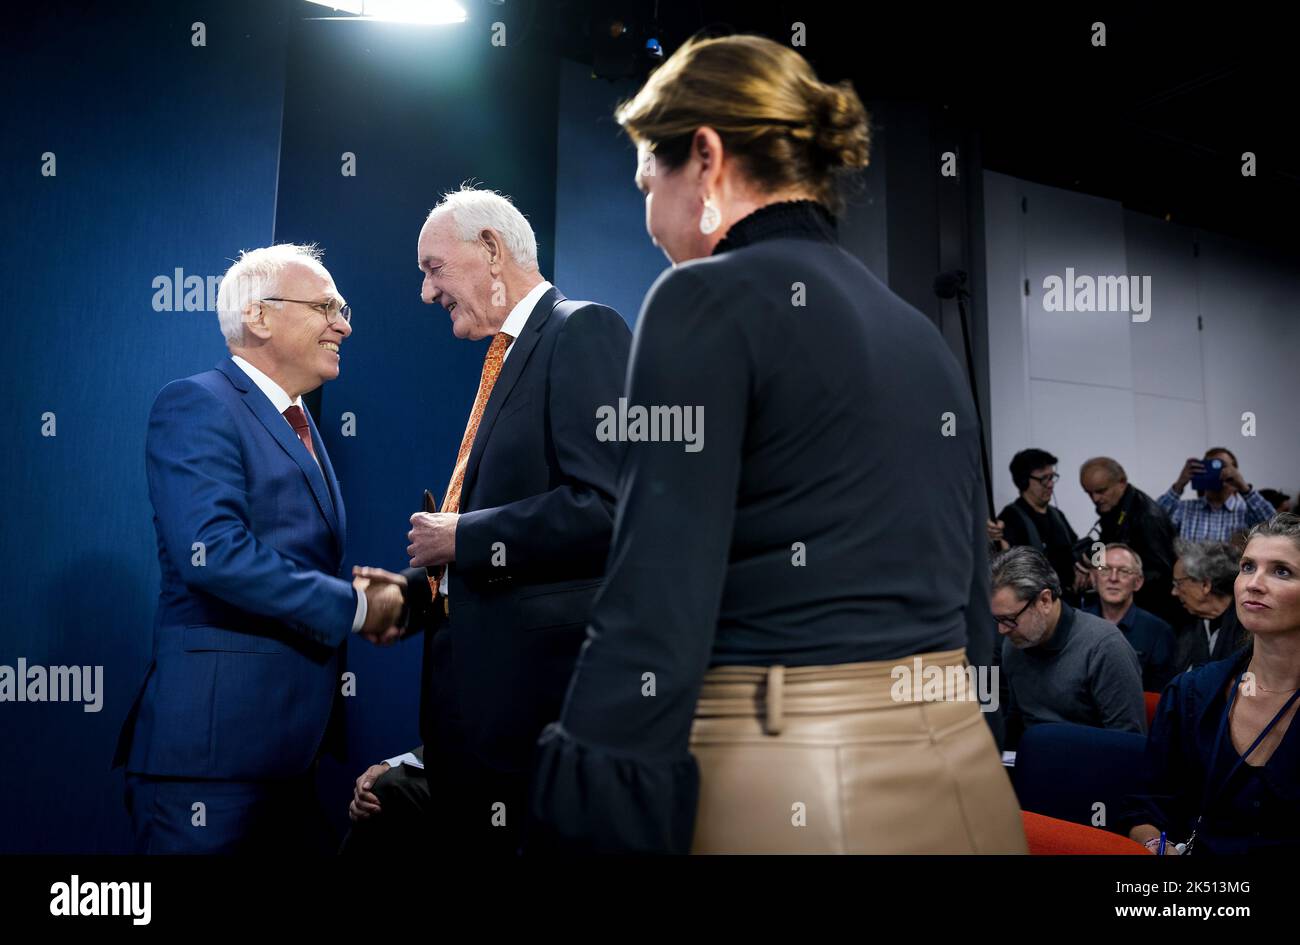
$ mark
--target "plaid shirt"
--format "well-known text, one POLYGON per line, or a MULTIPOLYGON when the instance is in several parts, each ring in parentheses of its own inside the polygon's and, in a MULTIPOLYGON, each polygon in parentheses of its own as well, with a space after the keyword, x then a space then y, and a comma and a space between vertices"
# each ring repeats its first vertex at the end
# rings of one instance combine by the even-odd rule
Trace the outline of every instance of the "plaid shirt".
POLYGON ((1206 498, 1180 499, 1171 487, 1155 501, 1169 516, 1183 538, 1192 541, 1228 541, 1234 533, 1245 530, 1257 523, 1269 520, 1276 512, 1273 506, 1254 489, 1248 495, 1233 494, 1220 509, 1213 509, 1206 498))

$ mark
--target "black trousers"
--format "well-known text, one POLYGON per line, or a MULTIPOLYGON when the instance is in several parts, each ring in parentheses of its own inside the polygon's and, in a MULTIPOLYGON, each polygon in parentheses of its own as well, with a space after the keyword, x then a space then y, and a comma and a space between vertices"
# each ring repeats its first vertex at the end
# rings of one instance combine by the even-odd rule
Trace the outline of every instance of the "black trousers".
POLYGON ((512 856, 518 854, 526 815, 526 800, 530 772, 526 769, 516 773, 503 772, 483 764, 471 750, 463 714, 455 694, 456 687, 450 673, 453 662, 449 638, 443 630, 436 635, 426 659, 433 659, 432 682, 425 691, 421 730, 425 737, 425 775, 428 785, 431 808, 430 824, 432 848, 472 856, 512 856))
POLYGON ((378 798, 381 811, 364 819, 353 822, 339 850, 341 856, 397 855, 426 852, 431 835, 431 806, 429 786, 422 769, 403 764, 388 770, 375 780, 371 790, 378 798))

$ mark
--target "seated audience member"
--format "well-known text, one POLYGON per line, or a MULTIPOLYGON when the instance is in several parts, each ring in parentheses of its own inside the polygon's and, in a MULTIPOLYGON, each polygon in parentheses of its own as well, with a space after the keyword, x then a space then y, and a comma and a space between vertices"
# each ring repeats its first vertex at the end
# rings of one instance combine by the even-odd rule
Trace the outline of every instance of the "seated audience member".
POLYGON ((1290 496, 1275 489, 1269 488, 1264 488, 1259 491, 1261 496, 1279 512, 1288 512, 1293 511, 1290 496))
POLYGON ((1094 584, 1098 593, 1098 599, 1084 608, 1086 612, 1099 616, 1118 627, 1137 654, 1142 673, 1143 689, 1148 692, 1161 692, 1174 674, 1175 636, 1169 624, 1136 605, 1133 598, 1144 582, 1141 559, 1131 548, 1121 543, 1110 543, 1105 550, 1105 565, 1095 569, 1094 584))
POLYGON ((1177 677, 1164 693, 1152 725, 1146 756, 1150 793, 1132 799, 1131 809, 1122 812, 1118 822, 1131 838, 1157 851, 1162 831, 1166 834, 1165 853, 1224 854, 1300 851, 1300 735, 1294 722, 1300 690, 1300 517, 1282 514, 1250 531, 1235 582, 1235 610, 1249 637, 1249 645, 1225 660, 1213 662, 1177 677))
POLYGON ((1156 500, 1178 529, 1181 538, 1191 541, 1211 541, 1226 542, 1255 524, 1269 520, 1276 512, 1273 504, 1243 479, 1234 454, 1226 448, 1214 448, 1206 452, 1204 459, 1188 458, 1174 485, 1156 500), (1181 494, 1193 477, 1206 472, 1208 463, 1215 458, 1223 462, 1216 489, 1197 490, 1198 499, 1181 499, 1181 494))
POLYGON ((1099 540, 1103 543, 1121 542, 1134 549, 1143 560, 1145 586, 1134 596, 1138 605, 1175 626, 1184 617, 1167 592, 1175 558, 1174 543, 1178 532, 1167 515, 1150 496, 1130 484, 1123 467, 1110 457, 1095 457, 1082 464, 1080 471, 1081 486, 1093 502, 1099 517, 1099 540))
POLYGON ((1007 684, 1008 702, 1003 707, 1006 724, 1003 748, 1014 748, 1023 729, 1038 723, 1065 722, 1138 733, 1145 732, 1145 706, 1138 657, 1117 627, 1096 616, 1076 610, 1061 600, 1059 577, 1041 552, 1020 546, 1001 553, 992 564, 991 609, 1002 639, 1001 670, 1007 684))
POLYGON ((988 532, 991 540, 998 543, 999 551, 1011 547, 1028 546, 1044 553, 1055 569, 1064 589, 1071 591, 1081 590, 1088 576, 1082 565, 1077 566, 1073 550, 1078 537, 1062 511, 1051 505, 1055 484, 1060 477, 1056 470, 1057 457, 1041 449, 1031 448, 1017 452, 1010 464, 1011 476, 1020 496, 1000 512, 997 521, 988 523, 988 532))
POLYGON ((1187 614, 1176 633, 1174 660, 1176 673, 1226 658, 1245 641, 1245 635, 1233 606, 1233 590, 1238 568, 1238 555, 1229 544, 1218 542, 1188 542, 1179 540, 1171 592, 1181 603, 1187 614))
POLYGON ((352 825, 339 850, 340 855, 394 854, 422 847, 428 834, 430 812, 430 789, 423 769, 424 747, 419 745, 406 755, 394 757, 369 768, 357 778, 348 811, 352 825))

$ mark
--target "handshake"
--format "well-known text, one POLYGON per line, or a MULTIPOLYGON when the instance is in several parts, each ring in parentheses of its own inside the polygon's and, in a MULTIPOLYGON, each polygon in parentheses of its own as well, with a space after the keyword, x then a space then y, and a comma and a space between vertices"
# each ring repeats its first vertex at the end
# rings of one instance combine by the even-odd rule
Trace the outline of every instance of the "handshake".
POLYGON ((402 637, 404 630, 403 614, 407 581, 403 575, 393 573, 380 568, 353 566, 353 585, 359 594, 364 594, 367 601, 367 613, 359 634, 377 646, 390 646, 402 637))

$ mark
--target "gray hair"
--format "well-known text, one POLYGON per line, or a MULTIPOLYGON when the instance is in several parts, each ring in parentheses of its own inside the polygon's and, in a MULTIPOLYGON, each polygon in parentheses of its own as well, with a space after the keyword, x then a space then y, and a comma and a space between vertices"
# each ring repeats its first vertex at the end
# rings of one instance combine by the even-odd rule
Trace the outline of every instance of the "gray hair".
POLYGON ((1125 543, 1121 542, 1110 542, 1105 545, 1105 550, 1121 550, 1130 554, 1138 571, 1143 573, 1143 565, 1141 557, 1132 547, 1125 543))
POLYGON ((1026 546, 1016 546, 997 555, 991 563, 991 587, 992 593, 1003 587, 1010 587, 1020 601, 1028 601, 1034 598, 1045 588, 1051 590, 1053 599, 1060 599, 1062 592, 1059 576, 1046 557, 1036 549, 1026 546))
POLYGON ((531 271, 538 269, 536 236, 525 216, 516 208, 508 197, 494 191, 477 189, 466 184, 461 190, 445 193, 426 219, 426 223, 442 213, 450 213, 458 236, 462 241, 473 242, 484 229, 492 229, 500 234, 510 255, 521 268, 531 271))
POLYGON ((1127 477, 1124 469, 1120 463, 1112 458, 1103 456, 1089 458, 1080 466, 1080 474, 1081 478, 1090 468, 1099 468, 1105 471, 1113 481, 1126 481, 1127 477))
MULTIPOLYGON (((294 263, 300 263, 323 269, 320 260, 323 252, 314 244, 291 244, 285 243, 241 252, 239 257, 223 276, 218 290, 217 305, 220 327, 228 347, 242 343, 244 333, 243 312, 249 304, 278 293, 279 280, 286 267, 294 263)), ((268 303, 279 307, 282 303, 268 303)))
POLYGON ((1229 543, 1210 541, 1193 542, 1178 538, 1175 544, 1175 550, 1188 576, 1194 580, 1211 584, 1211 593, 1221 596, 1233 596, 1236 577, 1239 571, 1240 556, 1229 543))

